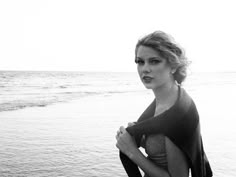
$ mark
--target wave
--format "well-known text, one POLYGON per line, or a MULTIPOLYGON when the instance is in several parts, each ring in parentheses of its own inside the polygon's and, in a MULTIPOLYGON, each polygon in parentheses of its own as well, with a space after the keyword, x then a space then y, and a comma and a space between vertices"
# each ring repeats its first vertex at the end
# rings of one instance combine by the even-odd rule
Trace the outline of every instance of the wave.
POLYGON ((73 92, 67 91, 65 92, 61 92, 53 93, 50 95, 43 95, 26 93, 19 95, 15 94, 11 94, 12 96, 14 95, 14 98, 25 95, 31 95, 31 97, 30 98, 24 97, 21 99, 17 99, 5 100, 4 102, 0 103, 0 112, 7 111, 12 111, 26 108, 31 107, 46 107, 46 106, 58 103, 67 102, 85 97, 92 96, 105 96, 114 94, 118 94, 130 92, 131 91, 112 91, 88 92, 73 92))
POLYGON ((63 89, 65 88, 67 88, 69 87, 65 85, 62 85, 58 87, 63 89))
POLYGON ((53 102, 37 102, 39 103, 35 102, 18 102, 16 103, 4 103, 0 104, 0 112, 6 111, 10 111, 22 109, 28 107, 44 107, 50 104, 53 104, 53 102))
POLYGON ((130 92, 136 92, 140 90, 136 88, 136 82, 133 78, 133 75, 122 74, 118 73, 107 73, 85 72, 54 72, 40 71, 36 72, 26 71, 9 71, 0 72, 0 78, 5 78, 0 81, 0 112, 5 111, 9 111, 27 108, 30 107, 45 107, 49 105, 58 103, 63 102, 67 102, 89 96, 109 96, 113 94, 120 94, 130 92))

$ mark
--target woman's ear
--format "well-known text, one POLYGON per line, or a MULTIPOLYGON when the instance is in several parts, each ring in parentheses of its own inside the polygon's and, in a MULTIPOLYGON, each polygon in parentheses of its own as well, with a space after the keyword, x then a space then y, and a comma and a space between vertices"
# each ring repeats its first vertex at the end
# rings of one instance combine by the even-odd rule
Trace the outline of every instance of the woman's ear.
POLYGON ((175 73, 177 69, 176 68, 172 68, 171 70, 171 74, 174 74, 175 73))

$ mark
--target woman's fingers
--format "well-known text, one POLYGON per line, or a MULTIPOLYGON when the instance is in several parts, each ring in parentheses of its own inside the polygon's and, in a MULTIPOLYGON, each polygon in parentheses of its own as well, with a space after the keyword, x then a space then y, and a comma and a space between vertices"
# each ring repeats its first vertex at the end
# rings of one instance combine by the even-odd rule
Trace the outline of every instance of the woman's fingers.
POLYGON ((125 128, 123 127, 125 126, 121 126, 120 129, 120 133, 122 134, 126 132, 125 128))
POLYGON ((118 141, 119 136, 127 131, 125 129, 122 125, 117 132, 116 138, 118 141))
POLYGON ((117 142, 121 134, 123 134, 127 131, 126 130, 122 125, 117 132, 116 137, 117 142))
POLYGON ((124 126, 121 126, 117 132, 116 136, 116 140, 118 140, 120 136, 121 135, 126 133, 127 132, 124 126))
MULTIPOLYGON (((120 135, 125 133, 126 131, 125 127, 123 126, 121 126, 117 132, 116 139, 118 139, 120 135)), ((135 125, 135 122, 129 122, 128 125, 128 127, 135 125)))
POLYGON ((135 125, 135 122, 129 122, 128 125, 128 127, 135 125))
POLYGON ((116 139, 117 141, 121 133, 120 130, 118 130, 116 135, 116 139))

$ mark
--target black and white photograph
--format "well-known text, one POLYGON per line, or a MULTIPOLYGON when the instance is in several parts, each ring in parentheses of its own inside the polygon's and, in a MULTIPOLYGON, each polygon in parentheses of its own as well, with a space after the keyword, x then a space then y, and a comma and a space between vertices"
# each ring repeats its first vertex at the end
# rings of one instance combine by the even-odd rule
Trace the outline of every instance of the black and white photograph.
POLYGON ((72 0, 0 0, 0 177, 236 177, 236 114, 235 110, 236 90, 236 55, 235 51, 236 31, 236 3, 232 0, 165 0, 90 0, 84 1, 72 0))

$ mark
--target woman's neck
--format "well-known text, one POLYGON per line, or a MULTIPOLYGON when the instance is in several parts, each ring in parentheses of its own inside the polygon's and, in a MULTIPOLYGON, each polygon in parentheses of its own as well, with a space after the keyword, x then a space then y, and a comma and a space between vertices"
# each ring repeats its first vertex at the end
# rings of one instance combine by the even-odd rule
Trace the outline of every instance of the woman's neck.
POLYGON ((178 85, 174 82, 166 85, 163 85, 163 86, 154 90, 153 91, 155 96, 156 102, 156 106, 165 106, 170 107, 174 104, 178 97, 178 85))

